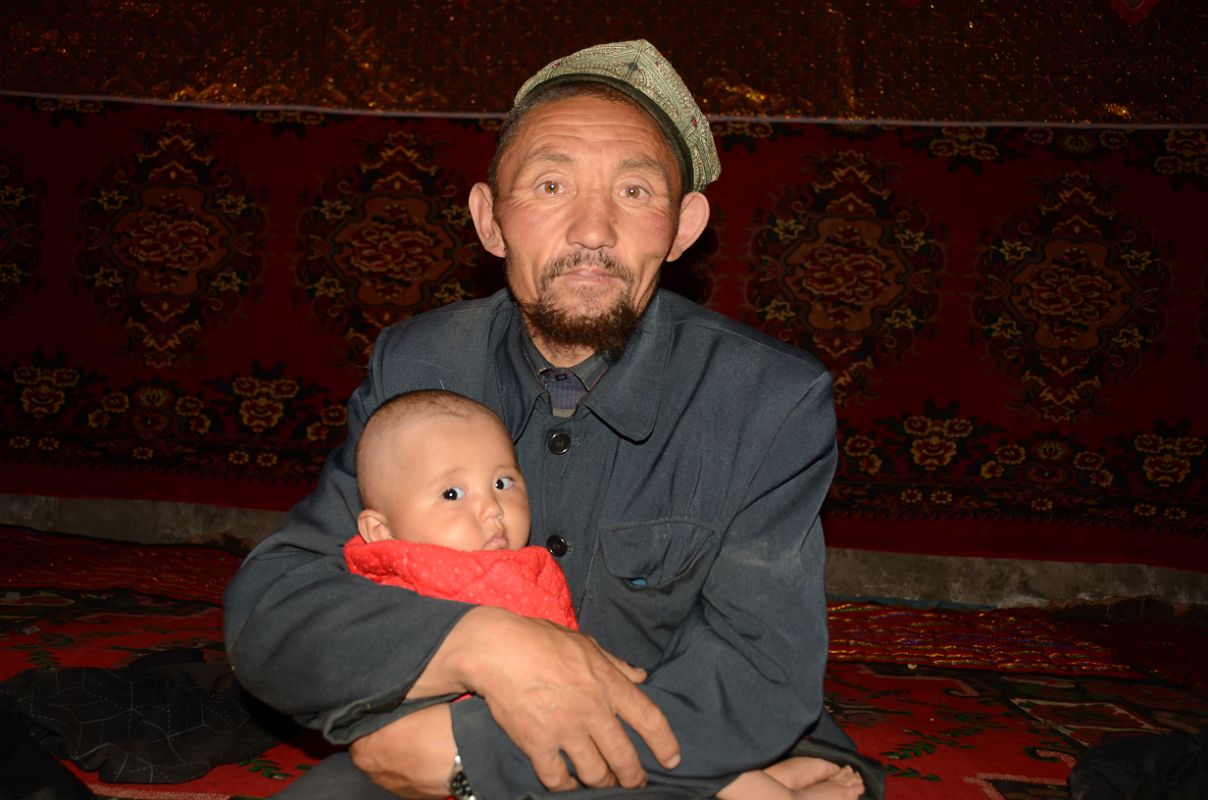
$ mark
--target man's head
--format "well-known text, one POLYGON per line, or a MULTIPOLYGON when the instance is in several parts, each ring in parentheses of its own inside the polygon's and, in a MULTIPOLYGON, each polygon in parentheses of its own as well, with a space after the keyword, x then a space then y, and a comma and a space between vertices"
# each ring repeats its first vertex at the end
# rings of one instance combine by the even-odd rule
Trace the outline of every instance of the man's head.
POLYGON ((369 418, 357 446, 356 467, 364 510, 358 515, 358 531, 365 541, 396 539, 442 545, 460 550, 518 549, 528 543, 530 521, 528 497, 509 434, 497 416, 484 406, 459 394, 434 390, 405 393, 385 403, 369 418))
POLYGON ((528 81, 517 95, 517 105, 504 125, 488 183, 475 185, 469 205, 485 249, 506 259, 508 283, 540 351, 556 365, 571 366, 594 352, 619 356, 654 293, 662 263, 678 258, 703 230, 708 220, 708 202, 698 191, 720 172, 709 126, 675 73, 647 42, 600 45, 552 63, 528 81))

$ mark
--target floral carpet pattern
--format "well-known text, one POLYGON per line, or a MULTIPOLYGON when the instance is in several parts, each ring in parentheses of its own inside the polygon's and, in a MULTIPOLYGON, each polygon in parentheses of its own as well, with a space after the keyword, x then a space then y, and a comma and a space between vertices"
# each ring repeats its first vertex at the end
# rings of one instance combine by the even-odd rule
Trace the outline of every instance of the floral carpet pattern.
MULTIPOLYGON (((1208 725, 1208 686, 1201 668, 1208 654, 1204 625, 1078 622, 1036 609, 963 610, 901 607, 836 598, 830 605, 831 660, 826 679, 827 702, 837 722, 855 739, 861 751, 880 759, 889 773, 888 795, 895 800, 1011 800, 1065 797, 1068 772, 1082 752, 1107 737, 1166 732, 1193 732, 1208 725)), ((206 546, 148 546, 0 527, 0 681, 29 669, 52 670, 73 667, 120 667, 149 652, 179 648, 200 649, 209 661, 224 661, 221 639, 221 594, 239 560, 232 554, 206 546)), ((183 784, 104 783, 93 773, 71 768, 99 797, 126 800, 219 800, 270 797, 330 750, 314 736, 301 732, 250 760, 223 766, 183 784)))
MULTIPOLYGON (((1208 249, 1201 233, 1208 210, 1208 131, 1198 129, 1086 128, 762 122, 714 121, 724 175, 709 193, 713 221, 700 242, 665 270, 665 284, 720 312, 815 353, 834 375, 842 454, 825 514, 830 545, 915 553, 1134 562, 1208 572, 1208 249)), ((203 108, 42 97, 2 97, 0 109, 0 485, 5 493, 145 499, 284 510, 309 490, 328 451, 342 439, 346 399, 382 326, 452 301, 486 295, 502 286, 502 268, 478 246, 464 198, 485 172, 498 124, 494 119, 203 108)))

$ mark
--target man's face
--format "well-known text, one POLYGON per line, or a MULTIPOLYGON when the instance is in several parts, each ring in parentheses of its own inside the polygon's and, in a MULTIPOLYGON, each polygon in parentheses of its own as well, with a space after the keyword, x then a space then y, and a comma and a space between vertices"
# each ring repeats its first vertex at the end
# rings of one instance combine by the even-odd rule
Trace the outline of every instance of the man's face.
POLYGON ((425 414, 395 429, 382 468, 395 479, 382 485, 385 489, 380 508, 393 538, 441 545, 464 551, 487 549, 518 549, 529 543, 530 513, 525 483, 516 462, 511 440, 498 420, 482 412, 469 415, 425 414))
POLYGON ((506 258, 508 283, 528 321, 537 345, 554 364, 569 365, 606 346, 607 337, 595 337, 601 328, 634 326, 655 292, 662 263, 678 257, 700 231, 681 234, 677 163, 652 117, 630 104, 591 96, 579 96, 544 103, 529 111, 500 161, 497 176, 499 197, 488 200, 486 232, 472 196, 471 203, 486 249, 506 258))

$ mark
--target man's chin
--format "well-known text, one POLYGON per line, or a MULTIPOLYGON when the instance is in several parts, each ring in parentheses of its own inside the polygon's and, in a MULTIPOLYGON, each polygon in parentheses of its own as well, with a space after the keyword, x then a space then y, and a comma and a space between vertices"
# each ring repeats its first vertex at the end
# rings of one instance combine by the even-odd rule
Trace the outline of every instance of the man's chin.
POLYGON ((623 302, 609 306, 589 304, 567 308, 550 298, 545 301, 530 305, 520 304, 534 335, 552 345, 562 347, 587 348, 611 358, 618 357, 639 324, 640 314, 623 302))

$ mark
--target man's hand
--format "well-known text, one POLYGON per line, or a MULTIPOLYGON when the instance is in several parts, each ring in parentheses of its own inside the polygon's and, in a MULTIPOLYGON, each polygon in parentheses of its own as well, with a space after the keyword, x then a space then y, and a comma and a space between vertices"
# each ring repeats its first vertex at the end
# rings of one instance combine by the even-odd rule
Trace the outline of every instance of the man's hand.
POLYGON ((530 760, 541 783, 551 791, 569 790, 581 784, 593 787, 621 785, 631 789, 645 784, 646 774, 621 723, 630 725, 664 767, 673 768, 680 760, 678 743, 663 713, 634 685, 645 679, 645 671, 629 665, 602 649, 592 638, 544 621, 525 618, 496 608, 482 606, 468 611, 450 634, 409 696, 456 690, 472 691, 484 698, 494 719, 530 760), (569 774, 562 752, 572 761, 578 782, 569 774), (424 680, 440 673, 446 676, 444 682, 424 680), (456 689, 445 682, 455 675, 456 689))
POLYGON ((450 711, 448 703, 440 703, 405 716, 352 743, 349 749, 353 762, 376 783, 404 798, 415 800, 436 800, 449 797, 448 781, 452 771, 456 748, 453 737, 450 711))

